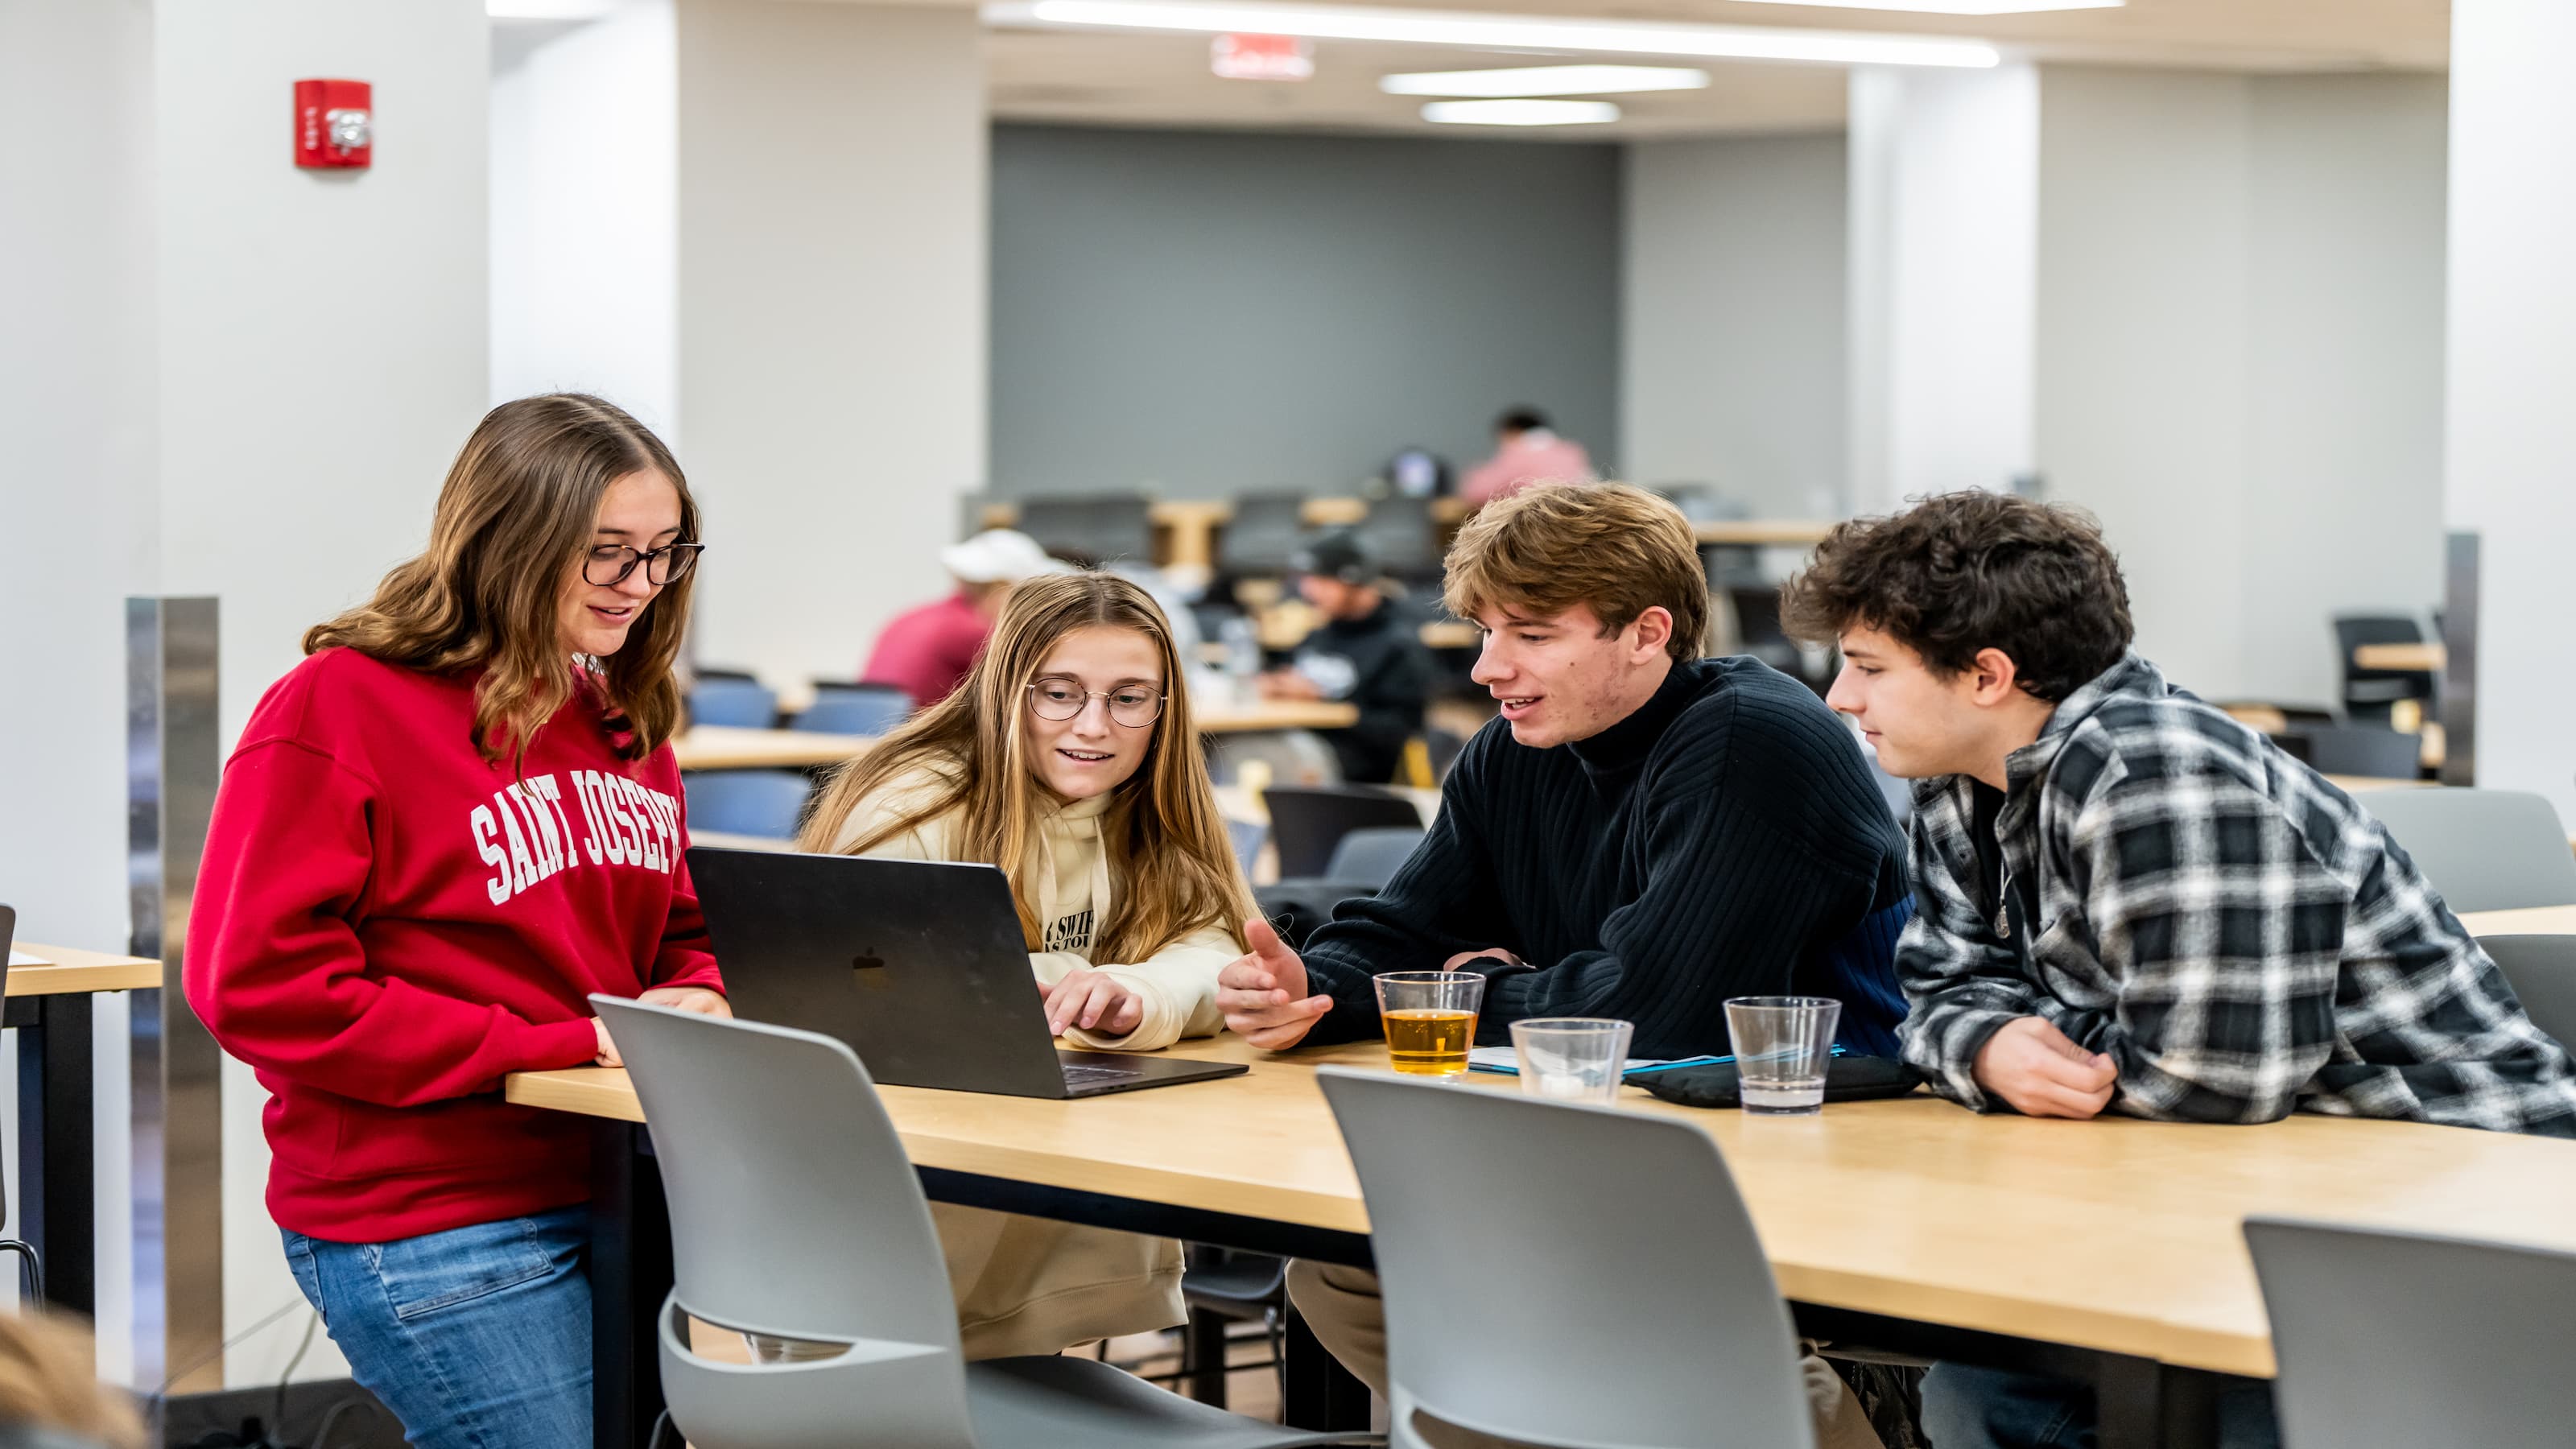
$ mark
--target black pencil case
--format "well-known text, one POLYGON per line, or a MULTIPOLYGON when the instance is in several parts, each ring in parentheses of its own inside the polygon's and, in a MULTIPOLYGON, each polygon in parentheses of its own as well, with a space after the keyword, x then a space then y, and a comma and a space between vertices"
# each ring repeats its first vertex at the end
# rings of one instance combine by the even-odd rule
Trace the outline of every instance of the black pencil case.
MULTIPOLYGON (((1703 1108, 1740 1108, 1738 1069, 1732 1061, 1712 1064, 1630 1075, 1626 1080, 1662 1100, 1703 1108)), ((1896 1059, 1862 1056, 1841 1056, 1829 1061, 1823 1097, 1826 1102, 1855 1101, 1902 1096, 1913 1091, 1922 1081, 1921 1073, 1896 1059)))

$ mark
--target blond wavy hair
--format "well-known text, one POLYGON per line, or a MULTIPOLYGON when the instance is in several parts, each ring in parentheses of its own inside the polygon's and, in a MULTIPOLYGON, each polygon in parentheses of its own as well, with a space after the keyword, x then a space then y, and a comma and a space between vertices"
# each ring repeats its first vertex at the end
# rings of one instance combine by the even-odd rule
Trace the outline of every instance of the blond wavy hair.
POLYGON ((622 752, 631 759, 648 755, 679 728, 683 695, 673 673, 684 635, 695 570, 663 587, 616 655, 582 664, 564 650, 558 616, 566 588, 591 548, 600 502, 614 481, 643 471, 661 474, 679 494, 682 542, 700 540, 700 514, 677 463, 658 437, 622 409, 591 395, 555 394, 519 399, 494 408, 474 430, 451 467, 438 498, 427 551, 388 572, 368 602, 310 629, 302 641, 306 654, 338 646, 423 673, 448 674, 481 668, 472 739, 486 761, 523 756, 534 733, 576 695, 585 668, 634 733, 622 752))
POLYGON ((1143 763, 1114 793, 1099 825, 1113 885, 1113 902, 1095 940, 1094 961, 1140 962, 1197 930, 1218 925, 1242 945, 1241 926, 1254 907, 1213 793, 1170 625, 1151 597, 1133 583, 1111 575, 1084 572, 1040 577, 1012 588, 989 640, 963 685, 836 771, 799 834, 798 849, 829 854, 858 805, 924 767, 944 782, 907 813, 851 842, 842 853, 861 855, 927 821, 955 813, 959 856, 1004 867, 1029 950, 1043 941, 1030 884, 1022 881, 1046 807, 1029 744, 1027 691, 1058 642, 1076 630, 1101 626, 1133 630, 1153 641, 1167 694, 1143 763))

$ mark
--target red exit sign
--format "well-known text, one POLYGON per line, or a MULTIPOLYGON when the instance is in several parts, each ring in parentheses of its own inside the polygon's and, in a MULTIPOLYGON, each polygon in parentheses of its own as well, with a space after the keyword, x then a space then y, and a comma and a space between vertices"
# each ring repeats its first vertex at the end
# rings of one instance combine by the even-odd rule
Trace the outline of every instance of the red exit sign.
POLYGON ((1212 70, 1220 77, 1251 80, 1300 81, 1310 79, 1314 73, 1310 44, 1300 37, 1252 34, 1221 34, 1212 41, 1212 70))

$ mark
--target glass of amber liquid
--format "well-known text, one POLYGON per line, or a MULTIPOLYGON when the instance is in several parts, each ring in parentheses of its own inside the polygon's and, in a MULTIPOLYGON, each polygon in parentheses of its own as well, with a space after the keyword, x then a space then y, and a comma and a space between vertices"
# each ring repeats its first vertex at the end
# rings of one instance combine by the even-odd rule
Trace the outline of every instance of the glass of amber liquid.
POLYGON ((1393 1069, 1398 1073, 1443 1077, 1459 1077, 1467 1071, 1469 1047, 1474 1039, 1485 978, 1477 973, 1443 972, 1393 972, 1374 977, 1393 1069))

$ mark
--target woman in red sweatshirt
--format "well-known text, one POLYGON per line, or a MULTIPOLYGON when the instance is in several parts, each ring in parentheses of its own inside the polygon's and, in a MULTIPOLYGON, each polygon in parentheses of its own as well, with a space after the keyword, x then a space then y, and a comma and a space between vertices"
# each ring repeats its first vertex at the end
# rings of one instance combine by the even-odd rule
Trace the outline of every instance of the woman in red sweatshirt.
POLYGON ((428 551, 388 573, 372 600, 306 634, 307 659, 262 698, 224 772, 190 922, 184 977, 190 1002, 224 1047, 258 1071, 273 1158, 267 1200, 295 1276, 362 1383, 395 1411, 418 1449, 564 1449, 591 1441, 587 1128, 577 1119, 504 1102, 507 1073, 618 1061, 586 998, 595 991, 728 1015, 683 853, 687 837, 671 736, 682 708, 672 669, 683 636, 700 520, 680 470, 660 441, 623 411, 592 397, 526 398, 492 410, 462 449, 439 496, 428 551))

